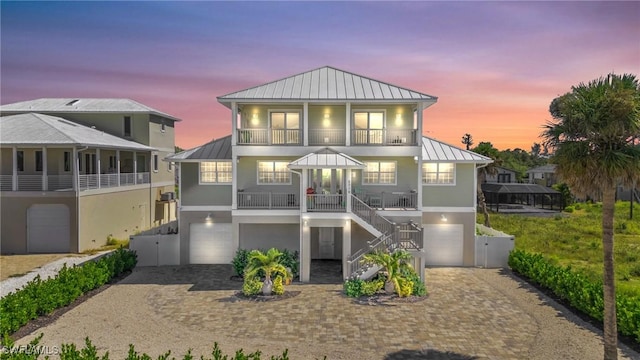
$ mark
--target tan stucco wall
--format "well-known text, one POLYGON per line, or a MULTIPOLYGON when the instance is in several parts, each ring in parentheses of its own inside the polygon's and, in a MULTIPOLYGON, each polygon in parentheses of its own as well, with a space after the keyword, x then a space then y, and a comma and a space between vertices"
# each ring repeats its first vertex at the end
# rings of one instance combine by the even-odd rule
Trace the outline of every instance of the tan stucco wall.
POLYGON ((475 168, 475 164, 456 164, 456 185, 423 185, 423 207, 473 207, 474 205, 476 190, 474 186, 475 168))
MULTIPOLYGON (((441 215, 445 215, 447 219, 447 224, 463 224, 463 266, 474 266, 475 262, 474 258, 475 256, 475 212, 424 212, 422 216, 423 225, 428 224, 442 224, 441 215)), ((424 235, 428 237, 429 233, 424 235)))
POLYGON ((12 196, 19 193, 13 193, 9 197, 4 192, 0 199, 0 227, 1 231, 0 250, 2 254, 22 254, 26 253, 27 243, 27 211, 31 205, 38 204, 62 204, 68 206, 70 217, 70 252, 77 252, 77 235, 76 198, 73 196, 59 196, 55 197, 46 195, 39 195, 32 193, 28 193, 32 196, 12 196))
POLYGON ((232 185, 199 185, 199 163, 182 163, 181 166, 181 206, 200 205, 226 205, 230 206, 232 203, 232 185))

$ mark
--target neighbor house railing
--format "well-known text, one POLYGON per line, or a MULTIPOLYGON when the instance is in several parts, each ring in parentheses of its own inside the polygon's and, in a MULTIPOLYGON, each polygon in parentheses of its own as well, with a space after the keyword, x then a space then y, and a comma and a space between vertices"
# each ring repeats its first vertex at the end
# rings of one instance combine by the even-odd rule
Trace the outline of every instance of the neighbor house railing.
MULTIPOLYGON (((120 174, 120 183, 118 183, 118 174, 88 174, 78 175, 78 188, 80 191, 92 189, 105 188, 150 183, 150 173, 145 172, 141 173, 128 173, 120 174)), ((43 187, 43 178, 46 183, 46 191, 73 191, 73 175, 16 175, 17 180, 16 187, 17 191, 45 191, 45 187, 43 187)), ((0 191, 13 191, 13 175, 0 175, 0 191)))

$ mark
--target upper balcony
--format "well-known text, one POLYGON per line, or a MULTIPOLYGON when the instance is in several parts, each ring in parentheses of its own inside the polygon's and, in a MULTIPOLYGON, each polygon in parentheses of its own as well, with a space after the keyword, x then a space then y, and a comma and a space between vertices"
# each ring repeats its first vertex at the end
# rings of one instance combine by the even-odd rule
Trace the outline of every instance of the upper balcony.
MULTIPOLYGON (((0 191, 75 191, 73 184, 73 175, 16 175, 15 178, 11 175, 0 175, 0 191)), ((115 187, 137 185, 150 183, 150 172, 143 172, 141 173, 99 174, 78 175, 78 190, 81 191, 115 187)))

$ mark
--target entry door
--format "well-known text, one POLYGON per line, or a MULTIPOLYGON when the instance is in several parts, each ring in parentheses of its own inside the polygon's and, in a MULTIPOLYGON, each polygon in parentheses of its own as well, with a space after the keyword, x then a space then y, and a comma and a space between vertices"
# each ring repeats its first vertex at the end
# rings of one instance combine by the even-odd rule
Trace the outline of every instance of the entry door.
POLYGON ((319 227, 319 255, 320 259, 334 259, 335 246, 334 229, 330 227, 319 227))

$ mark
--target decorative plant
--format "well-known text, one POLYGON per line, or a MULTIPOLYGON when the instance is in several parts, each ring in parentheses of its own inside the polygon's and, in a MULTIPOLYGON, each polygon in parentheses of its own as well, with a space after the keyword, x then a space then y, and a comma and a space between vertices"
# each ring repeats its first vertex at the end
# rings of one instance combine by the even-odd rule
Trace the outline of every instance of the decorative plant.
POLYGON ((286 267, 279 263, 279 259, 283 253, 273 247, 265 253, 259 250, 252 250, 249 254, 248 263, 245 269, 245 277, 254 277, 258 275, 260 271, 263 271, 265 278, 263 284, 262 291, 263 295, 271 295, 273 287, 273 283, 271 279, 272 274, 278 274, 282 276, 285 281, 291 278, 291 274, 286 267))
POLYGON ((411 258, 411 256, 406 250, 399 250, 392 253, 378 251, 364 256, 362 262, 370 264, 374 264, 383 267, 387 274, 387 277, 385 285, 385 291, 389 292, 393 292, 393 289, 401 297, 401 289, 399 279, 403 278, 402 274, 402 270, 411 267, 408 262, 411 258))
POLYGON ((259 278, 255 277, 248 277, 248 276, 244 278, 243 287, 243 293, 245 296, 249 296, 258 295, 262 291, 262 287, 263 283, 259 278))

